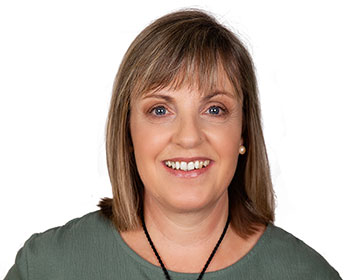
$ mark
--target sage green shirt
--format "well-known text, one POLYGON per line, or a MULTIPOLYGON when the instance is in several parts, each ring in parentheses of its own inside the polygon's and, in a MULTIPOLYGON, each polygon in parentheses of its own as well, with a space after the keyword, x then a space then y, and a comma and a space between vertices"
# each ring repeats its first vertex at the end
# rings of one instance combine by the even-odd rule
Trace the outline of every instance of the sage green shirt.
MULTIPOLYGON (((105 280, 126 279, 166 279, 161 268, 150 263, 143 259, 128 247, 110 221, 105 218, 97 211, 71 221, 64 226, 51 229, 43 233, 33 235, 18 253, 14 265, 7 274, 4 280, 68 280, 73 279, 94 280, 101 279, 105 280)), ((338 273, 328 264, 326 260, 315 251, 300 240, 278 227, 269 224, 264 233, 250 252, 234 264, 222 270, 206 273, 202 279, 227 279, 244 280, 254 279, 258 280, 315 279, 330 280, 341 279, 338 273)), ((179 273, 168 271, 172 279, 197 279, 198 274, 179 273)))

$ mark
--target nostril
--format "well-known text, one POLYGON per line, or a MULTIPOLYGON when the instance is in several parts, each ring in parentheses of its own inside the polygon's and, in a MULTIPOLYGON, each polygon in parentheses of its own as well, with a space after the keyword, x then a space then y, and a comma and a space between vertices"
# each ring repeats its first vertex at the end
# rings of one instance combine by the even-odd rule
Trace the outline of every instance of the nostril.
POLYGON ((193 147, 200 144, 202 142, 203 138, 203 134, 200 126, 198 122, 194 120, 191 120, 183 119, 178 126, 176 132, 174 136, 174 139, 175 143, 185 147, 193 147))

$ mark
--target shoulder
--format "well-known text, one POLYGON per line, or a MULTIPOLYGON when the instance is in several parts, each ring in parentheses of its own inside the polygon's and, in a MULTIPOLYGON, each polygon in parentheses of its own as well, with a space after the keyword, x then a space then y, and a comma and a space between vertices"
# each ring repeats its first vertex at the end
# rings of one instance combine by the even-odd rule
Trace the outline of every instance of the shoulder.
POLYGON ((41 248, 39 250, 61 250, 70 248, 71 243, 85 242, 87 240, 94 240, 95 243, 100 239, 102 239, 101 236, 108 232, 110 227, 110 222, 101 215, 99 211, 95 211, 78 218, 76 218, 66 223, 65 225, 53 228, 41 233, 36 233, 27 241, 26 245, 33 249, 41 248))
POLYGON ((10 277, 11 275, 20 275, 20 279, 48 279, 52 275, 61 275, 63 270, 65 274, 74 271, 73 273, 79 272, 83 274, 83 268, 88 262, 92 266, 96 263, 95 260, 102 261, 104 257, 104 253, 114 249, 114 230, 110 221, 101 215, 100 211, 96 211, 87 214, 82 217, 74 219, 61 226, 53 228, 41 233, 36 233, 31 236, 17 254, 15 264, 9 271, 9 278, 4 279, 18 279, 10 277))
POLYGON ((312 262, 316 262, 325 263, 325 259, 317 252, 297 237, 281 228, 274 225, 270 225, 270 233, 271 239, 268 240, 268 244, 271 249, 276 252, 279 252, 286 255, 292 259, 301 260, 312 262))
POLYGON ((69 221, 64 225, 52 228, 45 231, 41 233, 36 234, 38 238, 44 239, 48 237, 54 237, 58 239, 71 237, 77 235, 84 235, 89 234, 96 230, 100 231, 104 230, 109 227, 110 221, 103 217, 100 211, 95 211, 85 214, 84 216, 73 219, 69 221))
POLYGON ((264 241, 265 254, 271 259, 272 265, 281 269, 289 274, 296 275, 300 275, 304 280, 307 275, 311 277, 307 279, 341 279, 336 271, 327 261, 327 260, 316 251, 304 242, 290 233, 279 227, 270 224, 267 229, 264 241))

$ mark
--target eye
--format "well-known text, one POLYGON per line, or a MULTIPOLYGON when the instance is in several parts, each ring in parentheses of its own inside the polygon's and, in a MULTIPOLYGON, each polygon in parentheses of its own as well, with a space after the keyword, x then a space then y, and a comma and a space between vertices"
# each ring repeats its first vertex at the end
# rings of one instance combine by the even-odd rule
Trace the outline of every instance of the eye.
POLYGON ((224 109, 219 106, 214 105, 210 107, 209 107, 207 111, 209 114, 214 115, 218 115, 216 116, 223 115, 225 113, 225 109, 224 109))
POLYGON ((163 106, 157 106, 153 108, 152 108, 150 112, 150 113, 155 115, 158 116, 162 116, 166 114, 167 113, 167 109, 163 106))

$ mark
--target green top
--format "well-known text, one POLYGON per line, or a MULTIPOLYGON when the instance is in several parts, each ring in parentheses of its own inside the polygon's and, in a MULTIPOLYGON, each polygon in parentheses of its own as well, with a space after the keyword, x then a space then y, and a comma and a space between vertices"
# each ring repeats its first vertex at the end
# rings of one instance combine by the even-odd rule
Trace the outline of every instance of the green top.
MULTIPOLYGON (((71 221, 64 226, 51 229, 43 233, 33 235, 25 244, 22 249, 18 252, 15 263, 6 276, 5 280, 29 279, 36 280, 68 280, 73 279, 94 280, 101 279, 105 280, 126 279, 166 279, 161 268, 146 261, 137 254, 124 242, 111 222, 105 218, 97 211, 71 221)), ((207 272, 202 279, 233 279, 242 280, 251 279, 264 280, 305 279, 326 280, 341 279, 339 275, 327 262, 324 258, 303 242, 280 228, 269 224, 264 233, 253 248, 240 260, 227 268, 213 272, 207 272)), ((180 273, 168 271, 172 279, 197 279, 198 273, 180 273)))

